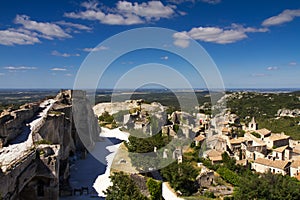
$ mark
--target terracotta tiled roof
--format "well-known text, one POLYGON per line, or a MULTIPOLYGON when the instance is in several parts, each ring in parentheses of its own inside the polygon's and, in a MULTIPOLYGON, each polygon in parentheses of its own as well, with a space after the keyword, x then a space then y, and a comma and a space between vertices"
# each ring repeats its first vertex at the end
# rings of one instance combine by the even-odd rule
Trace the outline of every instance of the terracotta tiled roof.
POLYGON ((269 140, 276 141, 285 139, 289 139, 291 137, 284 134, 272 134, 269 138, 269 140))
POLYGON ((214 157, 210 157, 210 160, 213 161, 222 161, 222 156, 218 156, 214 157))
POLYGON ((230 140, 230 143, 233 144, 239 144, 243 142, 247 141, 247 139, 243 137, 238 137, 240 138, 234 138, 230 140))
POLYGON ((214 149, 213 149, 209 151, 207 155, 208 155, 209 159, 213 161, 221 161, 222 159, 222 152, 218 151, 214 149))
POLYGON ((299 147, 295 147, 294 149, 293 147, 293 152, 297 154, 300 154, 300 148, 299 147))
POLYGON ((224 127, 222 130, 222 132, 229 132, 229 131, 228 127, 224 127))
POLYGON ((273 160, 275 161, 263 158, 257 158, 254 162, 258 164, 264 165, 267 166, 276 168, 281 169, 283 169, 288 165, 289 161, 273 160))
POLYGON ((201 135, 198 136, 194 138, 195 141, 199 141, 199 142, 204 140, 205 138, 205 136, 201 135))
POLYGON ((273 149, 273 151, 279 152, 282 153, 287 147, 288 149, 288 145, 287 145, 273 149))
POLYGON ((296 160, 291 163, 291 167, 296 168, 300 167, 300 160, 296 160))
POLYGON ((267 135, 271 133, 271 131, 265 128, 261 129, 254 131, 256 132, 263 136, 267 135))

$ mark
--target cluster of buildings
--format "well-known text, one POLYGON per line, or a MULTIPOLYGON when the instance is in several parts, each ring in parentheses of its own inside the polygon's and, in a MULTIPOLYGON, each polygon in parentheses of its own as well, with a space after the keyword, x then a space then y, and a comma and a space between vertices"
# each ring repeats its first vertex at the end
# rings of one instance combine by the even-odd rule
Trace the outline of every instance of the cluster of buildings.
MULTIPOLYGON (((227 152, 229 155, 237 160, 237 164, 244 165, 251 165, 251 168, 256 171, 262 173, 268 172, 277 173, 284 175, 290 175, 291 177, 295 177, 300 181, 300 141, 292 140, 289 136, 282 133, 275 133, 265 128, 259 129, 253 117, 248 126, 240 124, 238 116, 234 114, 226 113, 223 117, 213 129, 214 130, 209 130, 204 134, 206 137, 206 145, 208 150, 204 152, 204 156, 210 159, 214 163, 222 162, 222 153, 227 152), (208 137, 208 132, 213 132, 208 137)), ((194 140, 198 140, 197 136, 194 140)))

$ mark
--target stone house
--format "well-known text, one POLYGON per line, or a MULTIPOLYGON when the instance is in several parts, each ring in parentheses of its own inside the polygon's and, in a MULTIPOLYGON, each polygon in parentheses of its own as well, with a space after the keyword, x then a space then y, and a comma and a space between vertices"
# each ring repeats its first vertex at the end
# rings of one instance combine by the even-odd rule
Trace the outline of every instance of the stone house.
POLYGON ((291 177, 295 177, 299 176, 300 172, 300 160, 295 160, 297 161, 293 161, 290 166, 290 175, 291 177))
POLYGON ((257 130, 253 131, 257 133, 260 135, 261 140, 264 140, 264 138, 271 136, 271 131, 265 128, 257 130))
POLYGON ((294 160, 300 160, 300 145, 297 145, 292 149, 291 154, 291 159, 294 160))
POLYGON ((210 149, 215 149, 215 150, 223 152, 227 150, 227 140, 223 137, 218 136, 216 135, 217 136, 207 137, 206 141, 207 145, 207 147, 210 149))
POLYGON ((270 134, 272 135, 268 137, 263 140, 265 141, 268 148, 271 149, 275 147, 275 148, 280 147, 287 145, 289 145, 289 142, 290 136, 288 136, 283 133, 279 134, 270 134))
POLYGON ((292 149, 288 147, 290 146, 286 145, 284 146, 273 149, 272 153, 272 157, 276 160, 290 160, 291 158, 291 151, 292 149))
POLYGON ((202 142, 205 140, 205 136, 203 135, 198 135, 198 136, 194 138, 195 144, 195 146, 201 146, 202 142))
POLYGON ((284 175, 289 174, 290 174, 290 167, 291 161, 273 160, 262 158, 257 158, 252 164, 252 169, 260 173, 264 173, 269 171, 273 173, 276 173, 284 175))
POLYGON ((212 164, 214 164, 222 162, 222 153, 223 153, 222 151, 218 151, 214 149, 210 149, 212 150, 209 150, 204 153, 204 157, 209 158, 211 160, 212 164))
POLYGON ((242 144, 246 142, 247 141, 246 138, 242 137, 238 137, 240 138, 234 138, 229 141, 230 143, 230 149, 234 155, 235 159, 237 160, 244 159, 245 157, 244 149, 242 149, 242 144))
POLYGON ((252 146, 251 148, 247 148, 245 152, 245 158, 248 160, 255 160, 259 158, 265 158, 265 154, 264 154, 259 151, 257 151, 256 147, 253 148, 252 146))
POLYGON ((199 187, 207 187, 211 186, 214 182, 214 171, 210 170, 209 171, 206 167, 202 166, 200 174, 196 177, 196 180, 199 187))

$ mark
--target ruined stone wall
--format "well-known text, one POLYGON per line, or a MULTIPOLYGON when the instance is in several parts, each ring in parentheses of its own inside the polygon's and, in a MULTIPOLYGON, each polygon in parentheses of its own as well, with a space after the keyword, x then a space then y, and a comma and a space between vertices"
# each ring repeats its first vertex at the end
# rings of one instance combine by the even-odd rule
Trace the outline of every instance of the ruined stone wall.
POLYGON ((59 145, 39 145, 36 150, 35 148, 22 158, 20 158, 19 162, 11 165, 11 167, 4 173, 0 173, 0 194, 3 199, 58 199, 59 189, 59 181, 58 177, 59 171, 59 145), (38 197, 37 187, 41 180, 44 184, 43 187, 44 195, 38 197))

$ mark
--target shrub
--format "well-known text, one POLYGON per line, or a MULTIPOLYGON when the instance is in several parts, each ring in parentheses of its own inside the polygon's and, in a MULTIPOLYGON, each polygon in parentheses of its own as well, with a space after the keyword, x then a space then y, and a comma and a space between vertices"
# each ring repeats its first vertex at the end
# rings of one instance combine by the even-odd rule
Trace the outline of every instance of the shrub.
POLYGON ((146 184, 151 196, 151 200, 162 200, 162 182, 154 180, 155 179, 150 178, 148 179, 146 184))

